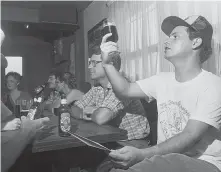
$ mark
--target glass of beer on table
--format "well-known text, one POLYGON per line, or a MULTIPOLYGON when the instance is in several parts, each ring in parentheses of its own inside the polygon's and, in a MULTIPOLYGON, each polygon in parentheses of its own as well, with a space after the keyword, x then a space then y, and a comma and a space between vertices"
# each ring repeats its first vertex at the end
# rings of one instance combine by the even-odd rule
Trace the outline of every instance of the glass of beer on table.
POLYGON ((21 101, 20 112, 21 116, 27 116, 27 115, 29 111, 31 106, 32 106, 33 102, 33 100, 32 99, 28 100, 24 100, 26 99, 22 100, 21 101))

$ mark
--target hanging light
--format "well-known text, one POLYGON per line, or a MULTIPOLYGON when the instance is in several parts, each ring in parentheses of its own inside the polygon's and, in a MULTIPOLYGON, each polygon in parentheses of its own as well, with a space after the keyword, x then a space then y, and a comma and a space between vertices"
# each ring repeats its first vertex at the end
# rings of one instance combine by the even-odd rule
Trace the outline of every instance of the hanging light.
POLYGON ((29 28, 29 24, 25 24, 25 28, 28 29, 29 28))

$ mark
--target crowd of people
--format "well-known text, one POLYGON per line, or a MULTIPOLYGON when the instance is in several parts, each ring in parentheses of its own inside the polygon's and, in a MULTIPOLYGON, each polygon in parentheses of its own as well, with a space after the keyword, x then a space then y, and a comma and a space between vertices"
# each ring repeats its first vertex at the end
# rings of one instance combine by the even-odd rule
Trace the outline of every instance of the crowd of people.
MULTIPOLYGON (((91 121, 100 125, 108 124, 123 129, 127 131, 127 141, 140 140, 146 140, 150 132, 150 126, 143 107, 140 101, 141 98, 157 99, 158 119, 157 145, 151 145, 147 148, 139 148, 127 146, 111 151, 107 159, 103 161, 97 169, 97 171, 113 171, 124 172, 122 171, 175 172, 179 171, 188 172, 220 172, 221 168, 221 79, 213 74, 202 69, 202 63, 208 59, 212 52, 211 44, 213 32, 212 25, 202 16, 190 16, 184 20, 175 16, 169 16, 163 20, 161 27, 162 31, 168 36, 164 44, 165 48, 164 57, 175 66, 175 72, 163 72, 149 78, 141 80, 135 82, 131 82, 119 72, 121 65, 121 58, 118 52, 118 46, 116 42, 106 41, 111 35, 111 33, 104 36, 101 43, 99 51, 94 52, 89 61, 89 67, 91 79, 95 80, 97 84, 93 86, 88 90, 84 92, 77 88, 77 84, 74 75, 69 72, 52 72, 48 78, 49 87, 52 91, 48 98, 42 104, 42 109, 52 111, 60 106, 60 92, 65 94, 72 113, 71 113, 74 118, 91 121)), ((14 111, 15 102, 19 99, 29 99, 29 94, 18 90, 18 86, 21 80, 21 76, 15 72, 11 72, 6 75, 6 83, 8 91, 2 98, 1 108, 2 110, 1 116, 12 116, 14 111)), ((32 121, 22 117, 21 119, 15 118, 8 120, 2 120, 3 127, 1 131, 25 129, 24 133, 32 131, 32 135, 49 120, 47 117, 32 121)), ((26 139, 25 143, 20 143, 21 148, 13 158, 10 156, 2 162, 5 170, 14 164, 16 158, 30 139, 26 139)), ((3 140, 3 150, 7 152, 14 143, 4 144, 4 137, 3 140)), ((5 36, 2 34, 1 39, 5 36)))

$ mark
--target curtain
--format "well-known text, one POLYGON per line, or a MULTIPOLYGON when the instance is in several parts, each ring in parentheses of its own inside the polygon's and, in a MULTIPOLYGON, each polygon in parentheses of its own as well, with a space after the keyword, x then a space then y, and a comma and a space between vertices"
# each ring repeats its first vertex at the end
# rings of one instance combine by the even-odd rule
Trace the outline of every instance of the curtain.
POLYGON ((207 18, 212 25, 214 29, 212 47, 213 45, 213 53, 210 59, 203 64, 203 68, 217 75, 221 75, 221 2, 194 2, 186 1, 188 2, 180 1, 177 2, 173 1, 123 1, 115 1, 109 5, 108 12, 108 18, 115 22, 118 30, 119 38, 118 42, 122 57, 122 71, 132 80, 136 80, 146 78, 161 72, 175 71, 173 65, 164 58, 164 54, 163 43, 167 36, 161 31, 161 24, 164 18, 168 16, 173 15, 183 18, 193 15, 201 15, 207 18))

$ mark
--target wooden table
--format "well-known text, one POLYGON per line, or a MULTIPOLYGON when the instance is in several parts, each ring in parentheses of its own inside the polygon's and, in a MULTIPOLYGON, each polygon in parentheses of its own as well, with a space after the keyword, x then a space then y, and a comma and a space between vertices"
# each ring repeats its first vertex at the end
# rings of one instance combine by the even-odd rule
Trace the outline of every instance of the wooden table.
MULTIPOLYGON (((78 165, 82 162, 92 161, 91 160, 90 156, 94 156, 96 153, 96 157, 100 156, 99 151, 104 152, 97 149, 86 146, 83 143, 71 136, 69 137, 60 137, 58 134, 58 120, 57 116, 51 114, 49 116, 51 120, 49 124, 47 129, 42 130, 41 132, 37 133, 36 137, 33 143, 28 146, 26 150, 12 168, 16 171, 21 170, 19 171, 27 172, 35 170, 36 171, 42 171, 41 166, 44 170, 45 166, 40 163, 45 162, 46 166, 51 168, 50 164, 52 161, 56 163, 61 161, 67 163, 62 166, 69 168, 69 164, 73 165, 78 165), (38 163, 33 166, 33 161, 38 163), (79 157, 80 154, 84 157, 79 157), (77 164, 73 164, 74 161, 77 164)), ((73 128, 73 132, 101 143, 115 142, 116 141, 126 139, 127 137, 126 131, 120 129, 105 125, 100 126, 92 122, 85 121, 81 120, 72 119, 73 128)), ((20 143, 19 139, 28 139, 28 133, 22 133, 21 130, 14 130, 14 131, 1 132, 2 144, 13 143, 14 148, 20 143)), ((9 154, 13 154, 10 148, 7 148, 5 155, 9 154)), ((65 170, 63 169, 59 171, 65 172, 65 170)))
MULTIPOLYGON (((32 147, 32 151, 33 153, 40 152, 56 150, 84 146, 86 145, 80 141, 72 136, 68 137, 60 137, 58 134, 58 120, 57 116, 52 115, 50 118, 51 120, 49 125, 48 128, 43 130, 39 133, 37 135, 32 147)), ((72 125, 72 132, 88 138, 100 143, 114 142, 117 141, 127 139, 127 132, 124 130, 106 125, 98 125, 90 121, 78 120, 73 118, 71 119, 72 125)))

